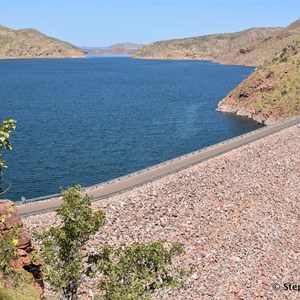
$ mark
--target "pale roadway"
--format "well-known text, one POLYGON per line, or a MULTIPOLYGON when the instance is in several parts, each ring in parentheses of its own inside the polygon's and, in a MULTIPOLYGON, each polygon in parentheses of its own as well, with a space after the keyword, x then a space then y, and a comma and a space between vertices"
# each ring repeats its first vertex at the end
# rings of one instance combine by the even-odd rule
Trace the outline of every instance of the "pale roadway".
MULTIPOLYGON (((86 193, 94 197, 94 201, 105 198, 112 195, 120 193, 154 180, 179 171, 188 167, 199 163, 241 146, 262 138, 294 125, 300 123, 300 116, 275 125, 262 128, 215 145, 180 157, 128 175, 114 180, 90 187, 86 188, 86 193)), ((17 205, 17 208, 21 216, 26 216, 51 211, 57 208, 61 205, 61 198, 53 198, 45 201, 30 202, 24 205, 17 205)))

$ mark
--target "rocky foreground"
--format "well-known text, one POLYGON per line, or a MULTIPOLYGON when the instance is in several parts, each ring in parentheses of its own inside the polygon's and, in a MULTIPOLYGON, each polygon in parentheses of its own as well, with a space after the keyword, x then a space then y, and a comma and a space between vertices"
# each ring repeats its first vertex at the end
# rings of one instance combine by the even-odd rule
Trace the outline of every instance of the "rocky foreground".
MULTIPOLYGON (((292 285, 300 285, 300 243, 299 239, 300 225, 300 126, 298 125, 215 158, 177 173, 122 194, 94 203, 95 208, 105 210, 107 214, 107 224, 90 242, 87 252, 95 251, 97 247, 105 243, 123 245, 135 242, 147 242, 163 239, 169 244, 178 240, 185 245, 185 254, 175 263, 184 266, 195 263, 197 270, 189 277, 187 290, 172 289, 159 291, 154 295, 153 299, 205 299, 299 299, 299 291, 292 290, 292 285), (291 290, 284 290, 283 284, 291 284, 291 290)), ((57 222, 55 212, 29 217, 22 221, 29 230, 40 230, 48 228, 57 222)), ((82 299, 91 299, 95 283, 87 278, 81 288, 82 299)))

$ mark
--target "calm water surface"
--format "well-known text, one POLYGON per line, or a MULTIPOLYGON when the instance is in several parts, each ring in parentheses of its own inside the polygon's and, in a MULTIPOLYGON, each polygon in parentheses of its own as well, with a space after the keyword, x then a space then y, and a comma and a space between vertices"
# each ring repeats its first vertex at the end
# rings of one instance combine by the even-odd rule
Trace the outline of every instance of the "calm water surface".
POLYGON ((12 117, 17 120, 17 131, 12 134, 11 141, 14 148, 12 153, 4 153, 4 157, 9 167, 4 173, 4 188, 11 184, 11 190, 4 196, 18 201, 21 196, 30 198, 58 192, 60 188, 79 183, 86 186, 105 181, 178 156, 258 128, 260 126, 252 121, 214 111, 218 102, 253 71, 251 67, 225 66, 203 61, 166 61, 136 60, 126 57, 97 57, 83 59, 19 60, 0 60, 0 119, 12 117))

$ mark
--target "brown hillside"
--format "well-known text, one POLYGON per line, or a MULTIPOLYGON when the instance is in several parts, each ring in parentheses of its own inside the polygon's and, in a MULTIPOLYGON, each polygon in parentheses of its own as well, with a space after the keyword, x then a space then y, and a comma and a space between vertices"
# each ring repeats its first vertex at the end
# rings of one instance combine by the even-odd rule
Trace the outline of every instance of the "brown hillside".
POLYGON ((228 95, 224 100, 219 103, 218 108, 219 111, 234 113, 240 115, 249 117, 261 123, 271 124, 275 121, 285 119, 300 114, 300 36, 283 48, 281 52, 274 57, 272 61, 262 66, 231 92, 228 95))
POLYGON ((66 42, 53 38, 47 36, 34 29, 28 29, 14 30, 7 28, 3 26, 0 26, 0 58, 46 58, 55 57, 59 58, 68 57, 81 57, 85 54, 82 50, 66 42))
POLYGON ((136 58, 152 59, 199 59, 210 60, 221 63, 240 65, 247 65, 258 66, 268 61, 286 45, 295 39, 296 36, 300 36, 300 19, 286 28, 256 28, 234 33, 211 35, 191 38, 157 42, 143 47, 135 55, 136 58))

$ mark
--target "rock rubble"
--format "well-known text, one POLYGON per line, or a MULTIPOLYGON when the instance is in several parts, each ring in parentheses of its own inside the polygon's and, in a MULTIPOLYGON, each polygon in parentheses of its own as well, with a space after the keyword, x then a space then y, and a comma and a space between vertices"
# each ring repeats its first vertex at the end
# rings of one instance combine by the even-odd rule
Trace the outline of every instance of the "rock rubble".
MULTIPOLYGON (((196 299, 210 300, 217 299, 299 299, 299 291, 283 289, 285 283, 300 285, 300 237, 300 126, 294 126, 280 132, 179 172, 121 194, 94 203, 95 209, 104 209, 107 214, 107 222, 103 229, 90 241, 86 251, 92 252, 105 243, 123 245, 135 242, 145 243, 162 239, 169 245, 178 240, 184 244, 185 253, 174 262, 180 266, 196 265, 196 271, 189 277, 186 290, 170 289, 158 291, 153 295, 153 299, 183 300, 196 299)), ((57 223, 55 212, 23 218, 24 225, 31 231, 36 230, 40 231, 57 223)), ((95 280, 86 279, 81 288, 82 299, 90 299, 95 292, 95 280)))
POLYGON ((218 106, 216 110, 217 111, 228 113, 235 114, 238 116, 246 117, 252 119, 257 122, 266 125, 273 125, 279 123, 279 121, 271 117, 267 114, 260 112, 258 112, 254 109, 250 110, 242 107, 237 106, 239 105, 234 105, 224 104, 223 101, 226 103, 226 99, 220 102, 219 102, 218 106))

